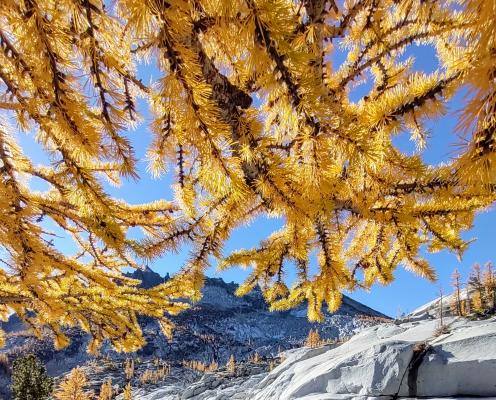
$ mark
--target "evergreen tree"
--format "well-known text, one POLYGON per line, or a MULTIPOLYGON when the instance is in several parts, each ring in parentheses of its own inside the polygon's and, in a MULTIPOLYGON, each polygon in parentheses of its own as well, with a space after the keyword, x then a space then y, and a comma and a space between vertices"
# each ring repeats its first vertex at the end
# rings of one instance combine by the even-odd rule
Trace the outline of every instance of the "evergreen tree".
POLYGON ((205 270, 213 258, 224 268, 239 264, 254 268, 237 293, 243 295, 259 284, 272 309, 287 309, 307 301, 309 320, 323 320, 322 305, 333 311, 341 305, 342 291, 390 283, 399 265, 433 281, 437 275, 419 251, 426 246, 431 252, 447 249, 461 255, 467 246, 460 233, 471 227, 475 212, 493 205, 496 199, 496 83, 493 77, 496 17, 494 0, 436 1, 348 0, 340 2, 324 0, 174 0, 116 0, 111 8, 102 0, 1 0, 0 5, 0 207, 3 228, 0 232, 1 262, 10 268, 0 271, 0 317, 14 311, 36 328, 52 329, 58 348, 69 343, 61 327, 78 325, 94 337, 88 349, 95 352, 106 337, 117 350, 133 351, 145 344, 137 316, 157 317, 164 333, 170 336, 173 325, 167 317, 188 307, 181 299, 199 300, 205 270), (174 198, 143 204, 129 204, 111 195, 101 179, 117 184, 138 178, 136 154, 127 133, 140 121, 136 105, 137 96, 149 100, 153 138, 146 156, 152 175, 174 174, 174 198), (423 162, 420 152, 429 145, 426 126, 444 113, 448 100, 468 86, 470 95, 458 122, 467 137, 455 158, 433 166, 423 162), (142 268, 143 259, 154 259, 188 244, 192 254, 176 276, 156 288, 142 289, 123 275, 123 268, 142 268), (285 225, 262 240, 257 247, 223 255, 223 245, 237 227, 262 216, 279 216, 285 225), (403 54, 417 44, 431 46, 440 60, 430 73, 413 70, 414 58, 404 59, 403 54), (32 133, 50 161, 38 166, 15 140, 19 131, 32 133), (150 58, 158 67, 158 80, 148 87, 135 77, 137 61, 150 58), (58 234, 72 241, 77 249, 73 255, 55 248, 46 220, 56 225, 58 234), (392 139, 401 131, 408 132, 419 148, 414 156, 397 148, 392 139), (284 280, 286 269, 296 264, 298 279, 288 288, 284 280), (34 192, 27 182, 33 177, 46 183, 48 189, 34 192), (145 239, 134 239, 128 231, 136 226, 146 233, 145 239), (361 99, 353 98, 353 88, 359 84, 368 89, 361 99), (315 273, 308 267, 311 254, 317 254, 318 267, 315 273), (342 50, 346 54, 340 66, 332 63, 342 50))
POLYGON ((12 370, 12 380, 11 389, 14 399, 15 400, 42 400, 49 399, 53 389, 54 379, 48 376, 45 367, 35 355, 28 355, 17 358, 13 363, 12 370))
POLYGON ((60 384, 57 390, 54 395, 56 400, 87 400, 93 398, 93 394, 85 390, 88 384, 87 376, 82 368, 77 367, 71 370, 71 371, 60 384))

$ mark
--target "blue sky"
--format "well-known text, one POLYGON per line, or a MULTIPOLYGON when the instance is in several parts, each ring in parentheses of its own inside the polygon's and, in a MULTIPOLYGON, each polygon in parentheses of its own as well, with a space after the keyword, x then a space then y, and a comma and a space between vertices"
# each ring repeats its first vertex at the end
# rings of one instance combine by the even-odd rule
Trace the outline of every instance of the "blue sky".
MULTIPOLYGON (((472 229, 464 234, 465 239, 477 238, 459 261, 454 254, 444 251, 434 254, 425 253, 424 255, 436 269, 439 279, 435 284, 418 277, 400 267, 395 274, 396 280, 387 287, 375 285, 370 292, 360 291, 349 294, 354 299, 391 316, 395 316, 400 312, 408 312, 430 300, 437 295, 441 286, 445 292, 450 291, 450 277, 454 268, 458 268, 465 280, 472 264, 478 262, 482 264, 494 258, 496 213, 493 209, 478 214, 472 229)), ((141 179, 137 182, 126 182, 121 188, 107 187, 110 193, 131 203, 147 202, 161 198, 171 199, 171 175, 166 175, 159 179, 152 179, 146 171, 145 151, 152 137, 146 128, 150 117, 145 111, 144 122, 128 134, 135 148, 139 162, 138 166, 141 179)), ((460 140, 455 133, 456 117, 455 113, 463 105, 463 94, 461 93, 448 105, 447 114, 442 118, 428 124, 431 136, 427 148, 421 155, 426 162, 433 164, 448 160, 455 155, 460 140)), ((225 255, 234 249, 253 247, 262 239, 281 226, 281 221, 276 219, 259 218, 247 226, 238 229, 224 246, 225 255)), ((176 272, 188 257, 188 248, 184 247, 179 253, 166 255, 150 264, 151 268, 163 275, 176 272)), ((405 53, 404 57, 415 56, 415 69, 430 72, 437 66, 434 51, 427 47, 417 47, 405 53)), ((35 142, 32 134, 19 134, 19 142, 36 163, 48 163, 46 155, 35 142)), ((220 274, 215 270, 215 263, 206 273, 210 276, 219 276, 228 281, 240 282, 248 275, 249 270, 234 268, 220 274)), ((402 134, 395 138, 395 144, 404 151, 411 153, 415 152, 415 146, 409 139, 408 134, 402 134)), ((146 83, 160 75, 153 65, 140 65, 139 72, 146 83)), ((357 100, 369 90, 365 84, 353 90, 352 99, 357 100)), ((64 251, 71 252, 73 248, 67 240, 57 240, 56 245, 64 251)), ((339 65, 343 59, 343 53, 338 52, 333 59, 334 65, 339 65)), ((30 185, 40 190, 45 187, 34 179, 30 185)), ((142 110, 146 110, 146 105, 142 100, 139 104, 142 110)), ((290 281, 295 274, 288 273, 290 281)))

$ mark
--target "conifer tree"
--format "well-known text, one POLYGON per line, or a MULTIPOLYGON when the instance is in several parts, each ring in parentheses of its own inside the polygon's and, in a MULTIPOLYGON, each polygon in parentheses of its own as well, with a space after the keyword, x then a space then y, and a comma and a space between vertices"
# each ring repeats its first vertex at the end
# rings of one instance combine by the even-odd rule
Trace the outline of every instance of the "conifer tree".
POLYGON ((461 287, 460 274, 456 268, 455 269, 452 275, 452 284, 454 291, 454 293, 452 297, 452 309, 456 315, 461 316, 463 315, 461 295, 461 287))
POLYGON ((14 400, 44 400, 49 399, 52 393, 54 383, 53 378, 48 376, 46 369, 39 359, 34 355, 31 354, 17 358, 13 363, 12 370, 11 389, 14 400))
POLYGON ((442 330, 444 329, 444 305, 443 301, 444 297, 444 293, 442 287, 440 287, 439 290, 439 313, 440 325, 439 329, 442 330))
POLYGON ((491 262, 487 262, 485 266, 485 270, 483 274, 484 297, 485 301, 484 302, 487 310, 492 311, 496 310, 496 279, 495 275, 493 271, 493 266, 491 262))
POLYGON ((321 320, 323 303, 332 311, 340 306, 343 291, 391 282, 398 265, 433 280, 436 273, 419 254, 420 247, 463 253, 467 246, 460 233, 471 226, 475 213, 496 201, 496 90, 494 58, 496 16, 494 0, 461 0, 456 8, 451 0, 347 0, 343 2, 324 0, 147 0, 116 0, 111 8, 104 0, 2 0, 0 4, 0 195, 2 264, 7 268, 0 270, 0 316, 6 317, 11 309, 37 332, 43 324, 53 331, 58 348, 68 344, 61 327, 79 325, 94 337, 88 350, 94 351, 108 337, 117 350, 134 351, 145 343, 138 322, 138 314, 159 318, 164 333, 170 334, 173 326, 167 316, 187 307, 175 298, 199 299, 205 270, 213 258, 224 268, 234 265, 255 266, 238 292, 241 296, 260 284, 272 309, 289 309, 307 300, 309 320, 321 320), (151 173, 158 176, 169 170, 175 177, 173 200, 131 205, 112 196, 102 180, 117 184, 137 178, 137 158, 128 135, 129 128, 140 122, 135 98, 144 97, 151 106, 153 139, 146 156, 151 173), (470 96, 458 124, 468 138, 456 157, 436 166, 423 162, 419 151, 429 145, 426 124, 444 114, 446 103, 463 87, 469 87, 470 96), (121 273, 124 267, 140 268, 144 260, 153 259, 189 243, 192 256, 174 278, 156 288, 142 289, 121 273), (285 225, 253 248, 223 255, 223 245, 236 227, 262 216, 279 216, 285 225), (415 44, 433 47, 440 61, 432 73, 414 71, 414 59, 401 56, 415 44), (35 165, 27 150, 15 142, 18 131, 32 133, 51 161, 46 165, 35 165), (157 64, 159 79, 148 87, 137 76, 136 62, 148 58, 157 64), (394 146, 392 138, 400 132, 408 132, 420 150, 412 156, 394 146), (48 221, 78 248, 75 254, 64 253, 55 247, 48 221), (284 272, 294 264, 298 271, 298 280, 288 287, 284 272), (49 188, 34 192, 27 181, 35 177, 49 188), (309 271, 309 257, 318 253, 318 272, 309 271), (352 90, 361 83, 367 89, 364 96, 356 100, 352 90), (131 238, 129 228, 142 228, 146 239, 131 238), (333 64, 336 53, 344 51, 345 61, 340 65, 333 64))
POLYGON ((113 379, 109 378, 101 385, 98 400, 111 400, 114 393, 112 384, 112 380, 113 379))
POLYGON ((231 355, 226 365, 227 371, 231 373, 235 373, 236 369, 236 362, 234 356, 235 355, 231 355))
POLYGON ((135 366, 134 359, 126 359, 124 366, 124 369, 126 380, 130 381, 134 376, 135 370, 135 366))
POLYGON ((315 348, 320 346, 321 344, 321 340, 320 335, 317 329, 311 329, 309 332, 307 337, 305 341, 305 346, 312 348, 315 348))
POLYGON ((59 385, 57 390, 54 395, 55 400, 87 400, 93 398, 93 393, 85 390, 88 384, 87 376, 83 369, 78 367, 71 370, 71 371, 59 385))
POLYGON ((213 372, 211 371, 216 371, 218 368, 219 367, 218 362, 217 362, 213 360, 212 360, 210 364, 208 365, 207 370, 213 372))
POLYGON ((483 304, 483 300, 480 292, 479 291, 475 291, 472 295, 471 302, 471 311, 477 314, 482 313, 484 309, 483 304))
POLYGON ((464 302, 464 310, 466 315, 470 315, 472 312, 472 298, 470 290, 470 287, 467 281, 466 290, 466 298, 464 302))
POLYGON ((479 313, 483 311, 484 307, 484 298, 482 278, 481 269, 479 264, 475 263, 472 267, 468 282, 468 284, 472 290, 471 301, 471 308, 472 312, 479 313))
POLYGON ((133 400, 132 397, 132 390, 131 383, 129 383, 124 387, 123 394, 123 400, 133 400))

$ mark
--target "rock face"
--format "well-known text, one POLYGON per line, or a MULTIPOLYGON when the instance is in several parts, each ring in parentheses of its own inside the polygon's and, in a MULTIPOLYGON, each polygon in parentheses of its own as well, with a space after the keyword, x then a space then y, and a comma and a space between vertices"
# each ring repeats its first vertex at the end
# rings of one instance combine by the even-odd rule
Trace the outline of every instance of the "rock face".
POLYGON ((449 333, 435 337, 438 320, 406 323, 400 325, 386 324, 366 329, 339 347, 313 355, 311 350, 300 349, 290 352, 287 360, 272 372, 256 387, 248 398, 255 400, 324 399, 348 399, 373 397, 390 398, 403 397, 492 396, 496 396, 496 319, 470 322, 460 319, 449 319, 449 333))
POLYGON ((496 394, 496 319, 481 321, 469 321, 459 318, 448 318, 448 333, 437 336, 438 320, 426 320, 400 324, 388 323, 368 328, 341 345, 330 345, 315 349, 303 348, 286 351, 286 360, 270 373, 261 373, 254 371, 250 377, 226 377, 225 373, 208 374, 181 392, 168 385, 150 393, 135 396, 135 400, 222 400, 227 399, 250 400, 369 400, 405 398, 445 398, 453 396, 460 398, 464 396, 493 398, 496 394))
POLYGON ((143 270, 135 270, 131 273, 124 274, 131 278, 136 279, 141 281, 140 287, 145 288, 151 288, 165 282, 170 278, 168 273, 164 278, 157 273, 152 270, 146 265, 143 270))
MULTIPOLYGON (((191 384, 186 388, 181 390, 176 386, 170 385, 165 385, 159 389, 149 392, 139 389, 133 393, 135 400, 207 400, 211 399, 224 400, 247 400, 246 395, 267 375, 262 365, 246 364, 239 369, 235 375, 224 370, 212 373, 205 373, 200 380, 191 384)), ((122 395, 117 399, 122 400, 122 395)))

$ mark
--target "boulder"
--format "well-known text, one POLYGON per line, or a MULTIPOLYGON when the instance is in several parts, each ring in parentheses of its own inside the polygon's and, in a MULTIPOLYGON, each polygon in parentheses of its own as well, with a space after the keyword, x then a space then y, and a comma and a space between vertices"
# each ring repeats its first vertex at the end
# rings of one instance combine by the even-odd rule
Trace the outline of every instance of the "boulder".
POLYGON ((436 337, 439 321, 435 320, 405 323, 400 325, 388 324, 368 328, 340 346, 309 357, 310 350, 297 352, 269 374, 247 397, 254 400, 285 400, 296 399, 307 400, 388 398, 403 397, 496 396, 496 323, 495 319, 484 321, 467 321, 462 319, 448 318, 449 333, 436 337))

